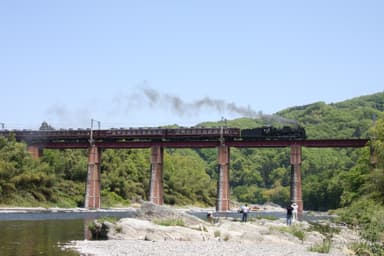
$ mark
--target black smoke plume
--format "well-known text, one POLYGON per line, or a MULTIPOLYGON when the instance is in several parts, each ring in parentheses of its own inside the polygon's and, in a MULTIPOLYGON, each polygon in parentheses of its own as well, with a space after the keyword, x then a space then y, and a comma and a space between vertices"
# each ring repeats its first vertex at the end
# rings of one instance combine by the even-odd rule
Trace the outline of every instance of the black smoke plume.
POLYGON ((201 99, 191 102, 186 102, 179 97, 172 95, 167 94, 163 94, 149 87, 144 87, 146 88, 142 88, 142 92, 145 96, 148 101, 151 107, 164 106, 169 105, 173 111, 175 111, 178 115, 183 116, 192 113, 198 113, 205 110, 214 110, 223 115, 226 113, 239 115, 243 117, 253 118, 254 119, 261 118, 282 123, 291 123, 296 124, 296 121, 287 119, 276 115, 265 115, 260 111, 255 111, 249 107, 239 106, 234 103, 230 103, 223 100, 217 99, 213 99, 209 97, 205 97, 201 99))

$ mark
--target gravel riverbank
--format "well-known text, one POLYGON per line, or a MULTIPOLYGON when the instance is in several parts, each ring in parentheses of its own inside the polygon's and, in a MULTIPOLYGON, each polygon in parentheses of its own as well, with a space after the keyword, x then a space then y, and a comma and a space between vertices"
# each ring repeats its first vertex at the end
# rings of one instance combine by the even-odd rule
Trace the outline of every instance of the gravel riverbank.
POLYGON ((238 256, 247 255, 270 256, 291 255, 300 256, 323 255, 340 256, 353 255, 349 249, 351 243, 358 241, 359 238, 353 231, 341 226, 339 232, 332 235, 329 253, 313 252, 312 248, 324 245, 325 235, 309 229, 310 224, 304 221, 294 225, 303 235, 302 237, 295 235, 290 226, 289 231, 284 218, 270 220, 262 218, 258 219, 252 219, 246 223, 240 222, 236 219, 223 217, 217 218, 215 222, 211 223, 185 213, 189 211, 157 206, 150 204, 143 204, 141 208, 137 210, 137 217, 122 219, 115 224, 105 223, 109 226, 108 240, 100 241, 73 241, 64 247, 78 251, 81 255, 92 256, 106 255, 157 256, 171 256, 175 255, 198 256, 238 256), (177 219, 183 222, 183 226, 165 225, 159 224, 157 220, 168 220, 177 219))
POLYGON ((178 256, 182 255, 187 256, 247 256, 251 255, 264 256, 286 256, 290 255, 295 256, 319 256, 330 255, 335 256, 348 255, 341 252, 336 252, 328 254, 322 254, 308 251, 308 249, 302 246, 297 246, 296 244, 280 243, 249 242, 213 241, 154 241, 132 240, 108 240, 106 241, 76 241, 72 246, 82 255, 93 256, 122 256, 126 255, 135 256, 178 256))

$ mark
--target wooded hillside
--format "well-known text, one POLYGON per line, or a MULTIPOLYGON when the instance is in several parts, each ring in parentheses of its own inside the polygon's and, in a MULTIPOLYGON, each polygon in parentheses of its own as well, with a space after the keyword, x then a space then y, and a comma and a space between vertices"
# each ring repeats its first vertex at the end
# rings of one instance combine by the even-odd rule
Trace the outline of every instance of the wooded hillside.
MULTIPOLYGON (((0 204, 5 205, 30 206, 52 206, 66 207, 83 206, 84 200, 87 165, 87 152, 83 150, 44 150, 43 157, 35 161, 26 151, 26 145, 11 139, 0 138, 0 204)), ((259 119, 242 118, 228 121, 224 124, 220 122, 208 122, 197 125, 209 127, 225 125, 229 127, 250 128, 265 125, 283 126, 288 124, 292 126, 292 120, 305 127, 309 138, 364 138, 376 136, 379 142, 384 108, 384 92, 330 104, 319 102, 304 106, 298 106, 285 109, 272 116, 264 116, 259 119)), ((350 204, 353 200, 361 195, 360 190, 365 184, 365 175, 373 171, 369 163, 369 147, 362 149, 303 149, 302 175, 304 205, 306 209, 319 210, 335 209, 350 204)), ((269 201, 283 205, 289 201, 289 149, 232 149, 231 151, 230 183, 233 200, 251 203, 263 203, 269 201)), ((215 203, 217 176, 217 149, 166 149, 164 163, 164 181, 165 203, 182 205, 190 204, 212 207, 215 203)), ((127 204, 138 199, 148 200, 150 172, 149 150, 113 150, 109 149, 102 152, 102 207, 127 204)), ((383 159, 382 155, 378 154, 378 159, 383 159)))

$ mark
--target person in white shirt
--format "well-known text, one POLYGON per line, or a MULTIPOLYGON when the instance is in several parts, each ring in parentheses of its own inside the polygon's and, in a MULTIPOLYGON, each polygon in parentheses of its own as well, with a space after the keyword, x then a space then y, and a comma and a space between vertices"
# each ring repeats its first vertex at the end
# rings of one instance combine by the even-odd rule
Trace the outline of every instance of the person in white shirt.
POLYGON ((245 205, 241 206, 242 218, 242 222, 247 222, 247 219, 248 213, 250 209, 246 203, 245 205))
POLYGON ((294 223, 295 222, 298 220, 298 206, 295 202, 291 205, 293 209, 292 213, 293 213, 292 219, 294 223))

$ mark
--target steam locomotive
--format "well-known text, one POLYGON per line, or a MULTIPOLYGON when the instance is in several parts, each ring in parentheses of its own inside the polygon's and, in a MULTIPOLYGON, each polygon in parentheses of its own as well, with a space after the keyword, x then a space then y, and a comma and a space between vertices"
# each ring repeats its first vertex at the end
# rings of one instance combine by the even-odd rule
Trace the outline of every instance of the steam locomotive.
POLYGON ((306 139, 306 133, 304 128, 300 126, 295 126, 293 127, 289 126, 285 126, 281 128, 274 127, 270 126, 264 126, 262 127, 255 128, 249 129, 242 129, 241 132, 241 138, 246 139, 253 139, 257 140, 258 139, 306 139))

